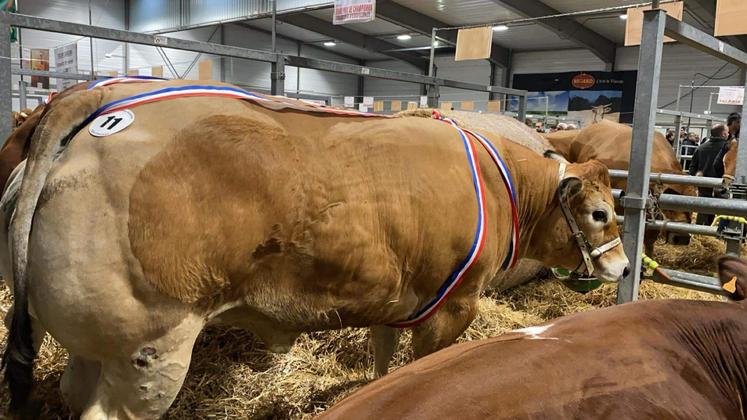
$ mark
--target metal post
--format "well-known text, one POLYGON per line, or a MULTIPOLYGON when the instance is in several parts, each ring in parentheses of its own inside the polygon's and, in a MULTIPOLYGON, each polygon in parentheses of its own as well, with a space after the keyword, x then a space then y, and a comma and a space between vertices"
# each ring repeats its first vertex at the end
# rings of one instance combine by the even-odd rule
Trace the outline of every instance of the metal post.
POLYGON ((12 108, 12 93, 11 59, 10 26, 4 23, 0 23, 0 61, 0 90, 0 140, 3 141, 8 138, 12 130, 11 122, 12 108))
POLYGON ((676 115, 675 118, 675 139, 674 143, 676 158, 678 162, 681 157, 681 142, 680 133, 682 125, 682 119, 680 115, 676 115))
MULTIPOLYGON (((93 37, 89 37, 90 56, 91 64, 91 69, 90 80, 94 80, 96 78, 95 73, 94 50, 93 37)), ((88 0, 88 24, 92 26, 92 9, 91 0, 88 0)), ((125 69, 126 72, 129 69, 125 69)))
POLYGON ((26 82, 20 79, 19 84, 19 108, 22 110, 27 108, 26 82))
POLYGON ((285 77, 285 56, 279 56, 276 62, 271 63, 271 94, 280 96, 285 95, 284 83, 285 77))
POLYGON ((437 30, 436 28, 432 28, 431 42, 430 49, 429 61, 428 74, 429 77, 435 77, 435 50, 436 36, 437 30))
POLYGON ((427 86, 428 104, 429 108, 439 108, 439 101, 440 95, 439 86, 436 84, 427 86))
MULTIPOLYGON (((747 183, 747 148, 744 144, 737 149, 737 160, 735 174, 735 182, 742 184, 747 183)), ((742 121, 747 121, 747 105, 743 105, 742 110, 742 121)), ((747 80, 745 83, 745 89, 747 89, 747 80)), ((741 136, 741 129, 740 131, 740 138, 741 136)))
POLYGON ((633 128, 633 138, 630 155, 630 164, 626 195, 623 201, 625 223, 623 227, 623 243, 625 252, 630 262, 629 274, 618 285, 617 303, 622 303, 637 300, 640 281, 641 259, 645 226, 645 211, 649 190, 649 178, 653 144, 653 135, 659 89, 666 13, 663 9, 643 12, 642 38, 638 62, 637 85, 634 109, 633 128))
POLYGON ((527 96, 520 96, 519 99, 519 106, 517 118, 523 123, 524 122, 526 118, 527 102, 527 96))
POLYGON ((272 27, 271 29, 272 51, 276 53, 276 38, 277 18, 276 20, 277 14, 277 0, 272 0, 272 18, 271 23, 272 27))

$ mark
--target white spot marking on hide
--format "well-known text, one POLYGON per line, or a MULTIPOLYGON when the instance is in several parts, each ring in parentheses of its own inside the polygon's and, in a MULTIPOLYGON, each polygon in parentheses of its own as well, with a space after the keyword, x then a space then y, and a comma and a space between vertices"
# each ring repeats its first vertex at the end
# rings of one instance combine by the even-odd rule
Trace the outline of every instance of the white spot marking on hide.
POLYGON ((558 340, 558 338, 550 337, 542 337, 541 335, 554 325, 550 324, 548 325, 540 326, 536 326, 519 329, 512 331, 512 332, 525 334, 527 339, 536 340, 558 340))

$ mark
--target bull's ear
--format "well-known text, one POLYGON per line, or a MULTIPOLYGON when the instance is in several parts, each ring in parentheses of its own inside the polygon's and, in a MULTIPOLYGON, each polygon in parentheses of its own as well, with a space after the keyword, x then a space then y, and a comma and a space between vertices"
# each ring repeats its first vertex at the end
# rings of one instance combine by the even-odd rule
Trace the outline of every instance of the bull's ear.
POLYGON ((561 180, 559 187, 562 195, 570 198, 581 192, 583 187, 583 183, 581 179, 573 176, 569 176, 561 180))
POLYGON ((731 299, 739 301, 744 300, 747 295, 747 262, 739 258, 731 256, 725 256, 720 258, 718 262, 719 272, 719 278, 722 284, 722 288, 729 293, 731 299))

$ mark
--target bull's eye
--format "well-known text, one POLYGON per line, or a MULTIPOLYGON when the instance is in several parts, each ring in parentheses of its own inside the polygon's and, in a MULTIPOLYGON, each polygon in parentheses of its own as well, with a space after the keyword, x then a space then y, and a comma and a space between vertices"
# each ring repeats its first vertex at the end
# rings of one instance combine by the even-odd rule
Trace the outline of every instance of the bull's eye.
POLYGON ((608 219, 607 214, 605 211, 600 210, 596 210, 592 212, 592 216, 593 220, 604 223, 607 223, 608 219))

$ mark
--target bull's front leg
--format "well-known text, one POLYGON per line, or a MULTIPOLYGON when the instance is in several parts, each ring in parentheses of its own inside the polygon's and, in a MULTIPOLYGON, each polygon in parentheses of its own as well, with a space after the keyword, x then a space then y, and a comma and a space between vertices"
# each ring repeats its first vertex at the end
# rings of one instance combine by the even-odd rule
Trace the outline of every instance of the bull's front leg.
POLYGON ((451 297, 439 311, 424 322, 414 328, 412 340, 414 357, 419 358, 449 346, 464 332, 474 319, 477 313, 478 295, 471 296, 451 297))
POLYGON ((382 325, 370 326, 370 346, 373 350, 375 369, 374 371, 376 379, 388 373, 388 368, 392 357, 396 350, 399 340, 399 329, 382 325))

